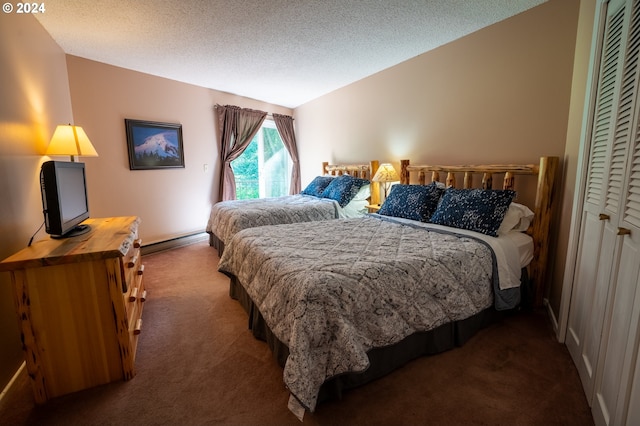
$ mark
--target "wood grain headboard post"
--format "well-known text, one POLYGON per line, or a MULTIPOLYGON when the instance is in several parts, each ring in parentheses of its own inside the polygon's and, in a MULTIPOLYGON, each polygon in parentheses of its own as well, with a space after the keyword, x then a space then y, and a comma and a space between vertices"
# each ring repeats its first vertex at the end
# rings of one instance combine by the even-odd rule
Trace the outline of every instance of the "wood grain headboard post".
MULTIPOLYGON (((328 162, 322 162, 322 176, 327 175, 339 176, 344 174, 348 174, 355 177, 371 180, 375 174, 379 166, 379 160, 371 160, 368 165, 364 164, 349 164, 333 165, 328 162)), ((370 186, 370 204, 380 204, 380 183, 371 181, 370 186)))
POLYGON ((370 186, 370 205, 380 205, 380 183, 372 180, 379 167, 379 160, 372 160, 370 163, 370 174, 368 178, 371 180, 370 186))
POLYGON ((409 184, 410 180, 410 175, 408 169, 409 163, 411 162, 407 159, 403 159, 405 160, 401 160, 400 165, 401 163, 401 173, 400 171, 401 184, 409 184))
POLYGON ((426 184, 425 177, 427 172, 431 172, 431 180, 439 180, 439 172, 446 173, 446 186, 455 186, 456 179, 454 173, 464 173, 464 188, 472 188, 472 173, 482 174, 482 188, 487 189, 492 187, 493 173, 504 173, 502 189, 514 189, 515 175, 537 175, 537 183, 535 203, 533 210, 535 215, 532 224, 527 232, 533 238, 534 250, 534 258, 529 266, 530 278, 533 288, 533 302, 536 307, 541 306, 546 292, 549 263, 550 233, 555 198, 554 193, 554 183, 559 161, 559 157, 541 157, 538 164, 519 165, 515 164, 503 165, 486 165, 468 166, 410 165, 409 160, 401 160, 401 183, 410 184, 410 172, 418 172, 418 184, 426 184))
POLYGON ((549 265, 548 261, 549 255, 551 221, 553 217, 553 209, 555 202, 555 187, 554 183, 559 161, 559 157, 541 157, 539 167, 535 206, 534 210, 535 216, 533 223, 532 237, 534 242, 534 258, 531 263, 530 269, 531 273, 531 279, 535 287, 535 295, 534 302, 536 307, 541 306, 546 292, 548 269, 549 265))

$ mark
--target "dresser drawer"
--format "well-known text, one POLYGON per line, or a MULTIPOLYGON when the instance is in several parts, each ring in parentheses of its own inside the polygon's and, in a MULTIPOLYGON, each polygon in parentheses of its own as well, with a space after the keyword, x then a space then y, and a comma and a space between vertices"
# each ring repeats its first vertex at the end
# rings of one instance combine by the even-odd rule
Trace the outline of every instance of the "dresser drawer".
POLYGON ((129 248, 126 254, 123 258, 123 268, 125 280, 125 288, 123 288, 123 292, 130 293, 132 285, 133 285, 135 276, 140 272, 141 264, 141 239, 135 239, 129 248))
POLYGON ((144 301, 146 298, 143 282, 144 264, 143 266, 139 257, 137 262, 130 268, 125 273, 127 284, 127 292, 123 293, 123 297, 128 318, 130 323, 134 320, 134 311, 137 310, 137 302, 144 301))
POLYGON ((138 294, 135 300, 128 302, 127 310, 129 317, 129 334, 134 355, 134 360, 137 347, 138 336, 142 330, 142 314, 146 298, 146 291, 144 288, 144 283, 142 279, 142 275, 140 275, 136 287, 138 290, 138 294))
POLYGON ((137 338, 141 331, 142 323, 142 313, 146 297, 146 293, 143 280, 144 268, 141 257, 141 241, 136 239, 125 256, 124 255, 122 265, 124 278, 126 285, 126 291, 123 292, 123 299, 127 318, 129 334, 133 348, 134 355, 136 351, 137 338))

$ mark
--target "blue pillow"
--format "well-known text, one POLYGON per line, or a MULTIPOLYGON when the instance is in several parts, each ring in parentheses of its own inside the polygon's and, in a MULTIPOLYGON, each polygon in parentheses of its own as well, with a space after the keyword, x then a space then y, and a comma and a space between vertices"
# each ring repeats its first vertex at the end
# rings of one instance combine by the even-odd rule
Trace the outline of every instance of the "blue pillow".
POLYGON ((314 196, 321 197, 324 190, 330 184, 334 177, 330 176, 318 176, 300 193, 302 194, 314 196))
POLYGON ((431 219, 432 223, 474 231, 496 237, 498 228, 502 222, 510 204, 515 196, 515 191, 509 190, 458 189, 448 188, 445 192, 439 205, 431 219))
POLYGON ((365 179, 356 178, 349 175, 341 175, 332 180, 330 184, 326 187, 322 193, 322 197, 332 199, 338 202, 341 207, 345 207, 355 196, 362 186, 369 183, 369 181, 365 179))
POLYGON ((428 222, 430 218, 438 206, 438 202, 445 189, 437 187, 435 183, 427 185, 415 185, 397 184, 391 187, 391 191, 378 212, 378 214, 409 219, 425 222, 428 222))

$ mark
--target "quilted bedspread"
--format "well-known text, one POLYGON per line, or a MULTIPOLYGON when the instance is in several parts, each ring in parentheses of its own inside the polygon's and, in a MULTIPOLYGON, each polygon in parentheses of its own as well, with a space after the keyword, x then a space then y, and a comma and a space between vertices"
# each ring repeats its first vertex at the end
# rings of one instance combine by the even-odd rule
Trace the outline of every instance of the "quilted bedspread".
POLYGON ((467 318, 491 306, 493 299, 495 256, 487 244, 472 237, 426 230, 375 216, 249 229, 240 232, 229 242, 219 263, 219 270, 236 276, 256 305, 276 337, 288 346, 289 354, 284 370, 284 381, 290 392, 311 412, 315 409, 319 388, 325 380, 342 373, 365 371, 369 364, 367 350, 396 343, 412 333, 433 329, 445 323, 467 318))
POLYGON ((232 236, 240 230, 259 226, 296 223, 333 219, 339 216, 337 203, 333 200, 299 194, 280 197, 227 201, 219 202, 213 205, 206 231, 215 235, 225 244, 229 242, 232 236))

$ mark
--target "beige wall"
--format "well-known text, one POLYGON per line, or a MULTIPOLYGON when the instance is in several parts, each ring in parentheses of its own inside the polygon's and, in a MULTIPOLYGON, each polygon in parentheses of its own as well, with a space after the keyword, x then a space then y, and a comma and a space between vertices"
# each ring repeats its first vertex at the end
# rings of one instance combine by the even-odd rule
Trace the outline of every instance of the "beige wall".
POLYGON ((561 309, 561 303, 568 305, 571 294, 562 288, 570 283, 563 283, 566 262, 575 265, 575 259, 567 258, 569 250, 569 235, 571 226, 572 212, 575 194, 580 148, 583 136, 583 119, 585 115, 585 104, 587 89, 587 83, 596 6, 596 0, 582 0, 580 4, 575 53, 571 99, 564 158, 564 168, 563 185, 559 192, 557 213, 559 226, 556 261, 553 265, 553 284, 549 296, 551 307, 557 321, 561 320, 562 315, 567 315, 561 309), (564 296, 567 300, 563 300, 563 290, 564 296))
MULTIPOLYGON (((542 5, 338 90, 297 108, 295 113, 302 168, 303 187, 318 173, 318 158, 339 162, 377 160, 398 163, 405 157, 415 163, 468 164, 507 162, 524 163, 537 162, 540 156, 575 157, 574 153, 565 154, 571 95, 579 0, 552 0, 542 5)), ((568 234, 567 223, 561 228, 555 227, 554 234, 568 234)), ((552 286, 562 286, 561 281, 552 286)))
MULTIPOLYGON (((0 260, 26 246, 31 236, 43 222, 42 207, 39 188, 39 172, 41 163, 45 160, 43 153, 57 124, 73 121, 66 66, 64 53, 31 15, 4 14, 0 15, 0 80, 2 84, 0 106, 0 260)), ((10 289, 9 273, 0 273, 0 361, 0 390, 9 381, 22 361, 22 353, 10 289)))
POLYGON ((136 215, 142 218, 140 232, 144 245, 204 231, 211 205, 217 194, 219 169, 218 154, 219 150, 215 137, 213 105, 228 104, 291 115, 291 110, 250 99, 129 70, 69 55, 67 61, 72 101, 75 114, 75 123, 84 128, 99 154, 97 158, 83 158, 87 168, 88 192, 91 215, 97 217, 136 215), (124 122, 125 118, 182 124, 185 168, 158 170, 130 170, 129 165, 124 122))
MULTIPOLYGON (((366 159, 372 156, 381 160, 399 160, 406 157, 414 161, 442 162, 533 161, 541 154, 562 156, 564 151, 579 0, 553 0, 527 12, 484 29, 331 93, 296 109, 298 136, 301 141, 300 155, 305 166, 315 158, 331 157, 340 161, 366 159)), ((307 169, 303 173, 304 181, 310 181, 313 173, 307 169)))

